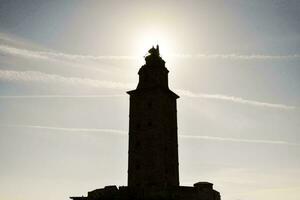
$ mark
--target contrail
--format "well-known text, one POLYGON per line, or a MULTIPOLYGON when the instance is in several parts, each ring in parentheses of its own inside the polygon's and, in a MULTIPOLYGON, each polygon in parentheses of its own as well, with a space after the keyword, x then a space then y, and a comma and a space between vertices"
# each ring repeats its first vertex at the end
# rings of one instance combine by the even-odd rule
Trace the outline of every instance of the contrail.
MULTIPOLYGON (((1 53, 25 58, 38 59, 46 60, 45 59, 53 60, 51 59, 58 60, 91 60, 95 61, 100 60, 135 60, 139 59, 139 56, 117 55, 101 55, 99 56, 87 55, 69 54, 60 52, 42 51, 36 51, 28 49, 23 48, 19 48, 7 45, 0 44, 0 51, 1 53)), ((300 59, 300 54, 282 55, 275 55, 253 54, 249 55, 235 54, 167 54, 166 57, 186 59, 221 59, 244 60, 274 60, 283 59, 300 59)))
POLYGON ((293 110, 297 108, 298 107, 287 105, 281 104, 277 104, 265 102, 256 101, 252 100, 244 99, 240 97, 230 96, 219 94, 210 94, 200 93, 196 93, 186 90, 175 90, 180 94, 188 97, 195 98, 199 98, 212 99, 228 101, 237 103, 246 104, 254 106, 264 107, 281 109, 288 110, 293 110))
MULTIPOLYGON (((135 88, 136 85, 132 83, 126 83, 110 81, 90 79, 86 78, 72 77, 67 77, 59 75, 53 74, 48 74, 36 71, 22 71, 4 70, 0 70, 0 80, 5 81, 19 81, 34 82, 57 83, 76 86, 82 86, 98 88, 118 89, 127 90, 131 88, 135 88)), ((186 90, 178 89, 174 90, 180 95, 192 98, 214 99, 254 106, 286 110, 294 110, 298 107, 282 104, 278 104, 258 101, 246 99, 239 97, 220 94, 216 94, 196 93, 186 90)), ((92 98, 101 97, 101 95, 86 95, 80 96, 48 95, 35 95, 31 96, 15 96, 15 98, 73 98, 92 98)), ((1 99, 8 98, 14 98, 14 96, 0 96, 1 99)), ((105 95, 102 97, 113 97, 110 95, 105 95)), ((120 95, 116 95, 116 97, 120 95)))
POLYGON ((37 71, 22 71, 4 70, 0 70, 0 80, 7 81, 16 81, 37 82, 54 83, 58 83, 79 86, 83 86, 101 88, 122 89, 126 89, 133 88, 135 84, 131 84, 118 82, 99 80, 91 79, 87 78, 71 77, 67 77, 59 75, 53 74, 48 74, 37 71))
MULTIPOLYGON (((287 142, 288 141, 278 140, 267 140, 253 139, 231 138, 222 137, 194 135, 184 135, 178 134, 179 139, 191 139, 210 140, 217 141, 232 142, 247 143, 264 144, 283 145, 300 146, 300 144, 287 142)), ((50 126, 28 125, 22 125, 4 124, 0 124, 0 127, 19 128, 40 129, 50 130, 54 131, 75 132, 85 132, 98 133, 96 132, 105 133, 111 133, 121 135, 128 135, 128 131, 113 129, 106 129, 84 128, 74 128, 54 127, 50 126)))
POLYGON ((101 132, 112 133, 124 135, 128 133, 124 131, 123 130, 109 129, 101 129, 83 128, 72 128, 56 127, 48 126, 30 125, 15 125, 9 124, 5 125, 1 124, 0 127, 4 127, 19 128, 24 128, 39 129, 43 129, 55 131, 75 132, 101 132))
POLYGON ((17 56, 25 58, 39 59, 43 60, 47 59, 50 60, 55 59, 55 60, 59 59, 68 60, 129 60, 138 59, 138 56, 113 56, 115 55, 100 56, 84 55, 68 54, 59 52, 41 51, 35 51, 27 49, 19 48, 14 47, 6 45, 0 45, 0 52, 10 55, 17 56))
POLYGON ((40 99, 47 98, 107 98, 122 97, 126 97, 129 95, 115 94, 111 94, 106 95, 10 95, 6 96, 2 95, 2 97, 0 94, 0 99, 31 99, 38 98, 36 99, 42 98, 40 99))
POLYGON ((300 54, 282 55, 275 55, 255 54, 249 54, 251 55, 243 54, 173 54, 167 56, 171 57, 187 59, 211 59, 223 59, 242 60, 270 60, 289 59, 300 59, 300 54))
POLYGON ((270 144, 286 145, 299 146, 300 146, 300 144, 287 142, 288 141, 276 140, 263 140, 251 139, 233 138, 220 137, 210 136, 206 136, 188 135, 179 135, 180 138, 185 139, 202 139, 207 140, 222 141, 235 142, 252 143, 270 144))

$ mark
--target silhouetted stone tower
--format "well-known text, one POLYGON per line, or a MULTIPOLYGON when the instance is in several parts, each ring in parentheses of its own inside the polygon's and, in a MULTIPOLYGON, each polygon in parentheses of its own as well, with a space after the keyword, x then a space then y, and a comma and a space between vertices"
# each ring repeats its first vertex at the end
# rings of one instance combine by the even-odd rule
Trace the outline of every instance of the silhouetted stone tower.
POLYGON ((176 99, 180 97, 170 90, 168 86, 168 71, 165 65, 165 61, 160 57, 158 44, 156 48, 152 47, 149 51, 149 55, 145 57, 146 64, 141 67, 139 71, 139 81, 137 89, 127 92, 130 96, 129 131, 129 150, 128 173, 128 187, 157 187, 166 188, 172 186, 179 186, 178 155, 177 126, 177 120, 176 99))
POLYGON ((130 96, 129 133, 129 149, 128 172, 128 186, 107 186, 88 192, 88 196, 70 197, 73 200, 221 200, 220 193, 213 189, 213 184, 208 182, 198 182, 191 186, 179 186, 178 156, 177 121, 176 99, 180 97, 170 90, 168 86, 168 71, 165 65, 165 61, 160 57, 158 45, 156 48, 152 47, 149 51, 149 55, 145 57, 146 64, 141 67, 139 71, 139 81, 137 89, 127 92, 130 96))

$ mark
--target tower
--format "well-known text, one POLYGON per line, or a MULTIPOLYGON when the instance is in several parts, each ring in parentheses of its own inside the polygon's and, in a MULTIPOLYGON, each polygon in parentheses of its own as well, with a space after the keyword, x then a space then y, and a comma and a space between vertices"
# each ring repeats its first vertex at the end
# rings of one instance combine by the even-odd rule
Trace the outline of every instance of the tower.
POLYGON ((175 186, 179 186, 178 153, 177 126, 177 119, 176 100, 180 97, 170 90, 168 86, 168 71, 165 65, 165 61, 160 57, 158 45, 156 48, 152 47, 149 51, 149 55, 145 57, 146 64, 141 67, 138 73, 139 77, 138 87, 134 90, 127 92, 130 96, 129 123, 129 149, 128 172, 128 187, 142 188, 149 187, 155 187, 166 188, 175 186))
POLYGON ((139 82, 136 89, 127 92, 130 96, 129 123, 129 145, 128 168, 128 186, 118 186, 112 185, 90 191, 87 196, 75 197, 69 197, 73 200, 152 200, 156 199, 165 200, 221 200, 220 193, 213 189, 213 184, 208 182, 198 182, 192 186, 179 186, 178 156, 177 121, 176 100, 180 97, 170 90, 168 86, 168 71, 165 65, 165 61, 160 57, 158 45, 156 48, 152 47, 149 51, 149 55, 145 57, 146 64, 141 67, 138 73, 139 77, 139 82))

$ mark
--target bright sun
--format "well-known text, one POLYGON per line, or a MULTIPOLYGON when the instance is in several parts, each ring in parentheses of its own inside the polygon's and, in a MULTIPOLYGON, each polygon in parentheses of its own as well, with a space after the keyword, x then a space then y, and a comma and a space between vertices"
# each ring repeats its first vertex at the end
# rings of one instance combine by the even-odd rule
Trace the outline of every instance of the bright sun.
POLYGON ((156 31, 149 31, 141 35, 141 37, 136 39, 137 43, 137 50, 138 56, 145 56, 150 48, 153 46, 155 46, 158 44, 160 48, 160 54, 164 56, 171 54, 170 50, 172 49, 170 39, 165 33, 156 31))

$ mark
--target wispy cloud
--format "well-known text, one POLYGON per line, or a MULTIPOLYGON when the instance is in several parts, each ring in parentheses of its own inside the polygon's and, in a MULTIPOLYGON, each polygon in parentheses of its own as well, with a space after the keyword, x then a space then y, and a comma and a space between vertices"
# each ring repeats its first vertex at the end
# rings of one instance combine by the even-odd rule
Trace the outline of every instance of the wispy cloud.
POLYGON ((9 124, 5 125, 1 124, 0 127, 20 128, 40 129, 42 129, 56 131, 73 132, 98 132, 111 133, 125 135, 127 134, 127 132, 122 130, 110 129, 101 129, 83 128, 72 128, 56 127, 48 126, 30 125, 17 125, 9 124))
POLYGON ((0 45, 0 51, 2 54, 6 54, 16 56, 27 58, 40 59, 48 59, 50 58, 46 55, 41 54, 40 52, 28 50, 26 49, 17 48, 6 45, 0 45))
POLYGON ((208 136, 187 135, 186 135, 179 135, 180 138, 187 139, 202 139, 207 140, 222 141, 235 142, 252 143, 270 144, 287 145, 300 146, 300 144, 287 142, 288 141, 278 140, 267 140, 251 139, 233 138, 222 137, 208 136))
POLYGON ((123 97, 127 97, 127 95, 117 94, 109 94, 105 95, 0 95, 0 99, 31 99, 38 98, 36 99, 51 98, 106 98, 123 97))
MULTIPOLYGON (((109 133, 123 135, 128 135, 128 131, 114 129, 110 129, 80 128, 76 128, 54 127, 50 126, 28 125, 22 125, 4 124, 0 124, 0 127, 17 128, 41 129, 42 129, 54 131, 73 132, 83 132, 98 133, 96 132, 103 133, 109 133)), ((218 137, 212 136, 190 135, 183 135, 179 134, 178 137, 181 139, 191 139, 210 140, 217 141, 232 142, 247 143, 264 144, 283 145, 300 146, 300 144, 287 142, 288 141, 278 140, 270 140, 250 139, 236 138, 218 137)))
POLYGON ((114 55, 100 56, 84 55, 68 54, 59 52, 41 51, 36 51, 28 49, 18 48, 12 46, 4 45, 0 45, 0 51, 3 55, 4 54, 26 58, 39 59, 46 60, 44 59, 53 60, 103 60, 129 60, 136 59, 139 57, 135 56, 112 56, 114 55))
POLYGON ((173 55, 169 55, 169 57, 181 58, 186 59, 190 58, 199 59, 223 59, 242 60, 270 60, 289 59, 300 59, 300 54, 282 55, 276 55, 256 54, 248 54, 250 55, 244 54, 171 54, 173 55))
MULTIPOLYGON (((0 81, 15 81, 36 82, 53 83, 57 83, 78 86, 84 86, 98 88, 119 89, 126 90, 134 88, 136 84, 130 83, 126 83, 109 81, 105 81, 85 78, 73 77, 66 77, 54 74, 48 74, 36 71, 20 71, 4 70, 0 70, 0 81)), ((292 110, 297 109, 297 107, 288 105, 257 101, 246 99, 240 97, 223 95, 221 94, 214 94, 196 93, 186 90, 180 90, 174 90, 180 94, 178 95, 194 98, 200 98, 220 100, 254 106, 270 108, 286 110, 292 110)), ((37 95, 35 96, 0 96, 0 98, 89 98, 112 97, 112 95, 82 95, 75 96, 54 95, 37 95)), ((118 94, 114 96, 119 96, 118 94)))
POLYGON ((134 88, 134 84, 122 83, 121 82, 105 81, 92 79, 75 77, 67 77, 54 74, 48 74, 36 71, 22 71, 4 70, 0 70, 0 80, 5 81, 16 81, 37 82, 54 83, 58 83, 79 86, 84 86, 100 88, 124 89, 134 88))
MULTIPOLYGON (((4 54, 26 58, 36 59, 60 60, 64 61, 71 60, 90 60, 94 61, 101 60, 130 60, 139 59, 139 56, 119 55, 99 55, 101 56, 86 55, 70 54, 61 52, 41 51, 37 51, 23 48, 19 48, 12 46, 0 44, 0 53, 4 54)), ((254 54, 247 55, 239 54, 169 54, 165 57, 188 59, 221 59, 244 60, 268 60, 291 59, 300 59, 300 54, 282 55, 276 55, 254 54)))
POLYGON ((186 90, 175 90, 181 95, 183 95, 188 97, 197 98, 213 99, 227 101, 244 104, 255 106, 271 108, 283 109, 288 110, 292 110, 297 108, 298 107, 282 104, 278 104, 265 102, 250 100, 241 98, 241 97, 230 96, 219 94, 212 94, 196 93, 186 90))

